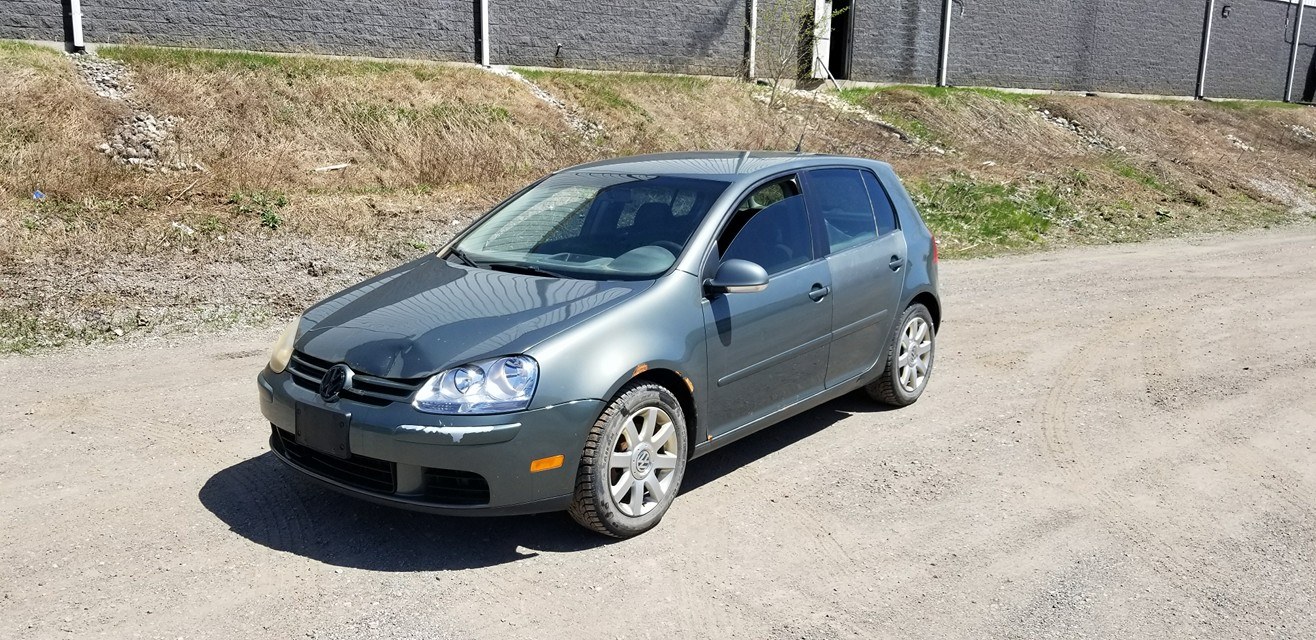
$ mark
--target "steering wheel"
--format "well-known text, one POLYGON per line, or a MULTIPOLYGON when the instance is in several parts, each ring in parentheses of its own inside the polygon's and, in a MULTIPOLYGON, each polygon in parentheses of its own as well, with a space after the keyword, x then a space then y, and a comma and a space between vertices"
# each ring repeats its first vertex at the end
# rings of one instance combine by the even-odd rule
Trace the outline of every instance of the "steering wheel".
POLYGON ((667 250, 675 257, 680 255, 682 248, 680 245, 671 241, 662 240, 651 243, 655 246, 663 248, 667 250))

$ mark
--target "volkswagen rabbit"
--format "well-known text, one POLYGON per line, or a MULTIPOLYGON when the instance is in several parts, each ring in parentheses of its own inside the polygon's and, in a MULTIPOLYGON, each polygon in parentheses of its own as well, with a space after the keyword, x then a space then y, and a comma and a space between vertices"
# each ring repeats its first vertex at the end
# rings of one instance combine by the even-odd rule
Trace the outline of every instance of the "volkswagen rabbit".
POLYGON ((309 308, 282 333, 258 382, 261 411, 272 425, 271 450, 293 469, 336 490, 389 505, 451 515, 502 515, 567 510, 578 523, 601 534, 626 538, 655 527, 673 503, 692 459, 856 389, 887 405, 906 406, 920 398, 932 372, 941 309, 937 285, 937 244, 890 165, 875 160, 799 153, 703 152, 628 157, 571 167, 541 179, 498 205, 438 251, 357 284, 309 308))

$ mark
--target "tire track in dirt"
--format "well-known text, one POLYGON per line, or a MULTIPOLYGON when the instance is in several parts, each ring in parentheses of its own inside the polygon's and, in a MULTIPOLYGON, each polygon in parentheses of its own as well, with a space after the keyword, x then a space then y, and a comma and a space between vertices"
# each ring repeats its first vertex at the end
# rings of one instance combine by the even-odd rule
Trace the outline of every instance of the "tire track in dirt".
MULTIPOLYGON (((1316 512, 1310 497, 1312 493, 1294 491, 1293 486, 1302 486, 1303 480, 1291 471, 1277 465, 1273 460, 1241 440, 1245 435, 1237 434, 1232 439, 1219 428, 1199 431, 1213 451, 1220 452, 1234 470, 1241 471, 1292 511, 1312 517, 1316 512)), ((1184 381, 1193 377, 1183 365, 1184 342, 1182 334, 1172 326, 1159 323, 1147 323, 1142 327, 1141 344, 1148 347, 1147 356, 1143 358, 1143 375, 1148 386, 1147 395, 1154 398, 1152 409, 1168 417, 1174 414, 1160 402, 1155 401, 1158 397, 1150 385, 1153 380, 1160 380, 1164 386, 1176 388, 1193 387, 1197 385, 1185 385, 1184 381)), ((1221 425, 1230 422, 1221 418, 1232 415, 1232 411, 1221 412, 1219 405, 1247 393, 1247 386, 1229 386, 1226 391, 1199 404, 1199 408, 1221 425)), ((1316 368, 1316 358, 1305 358, 1294 361, 1287 361, 1269 371, 1272 375, 1296 370, 1316 368)))
POLYGON ((1062 364, 1057 381, 1041 403, 1041 427, 1045 452, 1075 492, 1092 498, 1088 506, 1101 523, 1111 527, 1113 533, 1121 536, 1133 547, 1135 554, 1151 565, 1156 573, 1167 578, 1171 586, 1218 619, 1237 626, 1240 618, 1255 619, 1244 605, 1216 591, 1209 591, 1199 586, 1201 567, 1141 521, 1139 515, 1129 508, 1125 499, 1103 484, 1100 470, 1094 465, 1083 438, 1073 427, 1075 393, 1093 367, 1091 353, 1095 346, 1109 343, 1130 330, 1130 325, 1145 322, 1131 317, 1111 320, 1108 325, 1073 348, 1062 364))

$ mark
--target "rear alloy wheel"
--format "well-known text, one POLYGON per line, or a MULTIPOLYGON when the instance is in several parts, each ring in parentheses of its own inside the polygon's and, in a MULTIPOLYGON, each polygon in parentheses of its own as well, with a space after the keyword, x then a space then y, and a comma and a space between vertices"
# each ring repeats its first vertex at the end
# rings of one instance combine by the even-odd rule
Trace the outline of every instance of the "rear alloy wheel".
POLYGON ((885 368, 880 377, 865 388, 870 397, 880 402, 895 406, 906 406, 916 401, 924 389, 931 374, 935 353, 935 330, 930 313, 922 304, 914 304, 909 307, 900 319, 899 329, 889 346, 885 368))
POLYGON ((676 496, 686 465, 687 438, 683 414, 678 401, 665 387, 651 383, 639 383, 624 388, 603 413, 590 432, 578 473, 575 493, 569 512, 582 525, 603 534, 621 538, 637 535, 657 525, 676 496))

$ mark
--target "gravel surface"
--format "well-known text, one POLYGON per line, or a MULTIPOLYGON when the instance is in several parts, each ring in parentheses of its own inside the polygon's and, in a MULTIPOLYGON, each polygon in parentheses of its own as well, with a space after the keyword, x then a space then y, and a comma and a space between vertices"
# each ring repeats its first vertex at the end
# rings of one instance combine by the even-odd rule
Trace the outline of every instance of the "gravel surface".
POLYGON ((1307 226, 1238 235, 942 264, 946 313, 933 380, 922 402, 887 412, 851 395, 693 462, 682 495, 658 529, 620 543, 588 534, 562 514, 499 519, 447 519, 377 507, 314 488, 284 469, 268 454, 253 381, 277 329, 0 358, 0 632, 0 637, 287 638, 852 638, 922 637, 1115 638, 1312 638, 1316 631, 1316 229, 1307 226))

